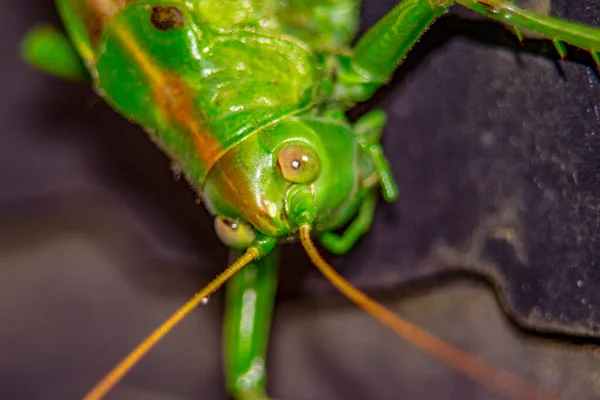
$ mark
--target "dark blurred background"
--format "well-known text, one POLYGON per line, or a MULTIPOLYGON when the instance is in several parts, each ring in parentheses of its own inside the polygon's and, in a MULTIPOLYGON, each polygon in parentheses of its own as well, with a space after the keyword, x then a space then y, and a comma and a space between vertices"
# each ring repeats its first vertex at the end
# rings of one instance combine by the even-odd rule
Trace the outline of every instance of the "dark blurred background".
MULTIPOLYGON (((380 205, 374 228, 348 256, 329 258, 346 277, 407 318, 464 349, 570 399, 600 399, 598 340, 600 336, 600 271, 596 267, 600 224, 600 80, 589 55, 571 48, 567 61, 560 61, 552 45, 528 42, 523 47, 507 29, 456 9, 427 32, 391 83, 368 104, 357 107, 355 116, 373 107, 385 108, 391 117, 383 140, 402 194, 396 203, 380 205)), ((139 130, 112 111, 86 87, 47 76, 26 66, 18 57, 18 41, 31 26, 45 21, 60 26, 51 2, 32 0, 4 2, 0 121, 0 393, 1 399, 74 399, 79 398, 122 357, 210 278, 226 266, 226 250, 213 234, 212 221, 191 190, 170 168, 170 163, 139 130)), ((497 399, 492 393, 401 341, 332 290, 294 246, 285 251, 268 369, 271 394, 280 399, 497 399)), ((220 334, 222 304, 220 292, 162 341, 111 394, 109 399, 224 399, 220 334)), ((553 0, 551 11, 554 15, 600 26, 600 4, 589 0, 553 0)), ((366 0, 363 27, 370 26, 397 2, 366 0)), ((548 9, 549 1, 528 0, 519 3, 540 10, 548 9)))

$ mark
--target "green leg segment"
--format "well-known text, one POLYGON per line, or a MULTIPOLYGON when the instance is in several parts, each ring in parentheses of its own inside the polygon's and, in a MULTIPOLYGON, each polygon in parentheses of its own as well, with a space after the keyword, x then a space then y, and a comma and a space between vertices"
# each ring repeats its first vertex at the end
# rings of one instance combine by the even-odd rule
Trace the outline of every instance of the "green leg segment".
POLYGON ((345 231, 340 235, 330 232, 323 232, 319 238, 324 247, 334 254, 343 254, 350 250, 363 234, 367 232, 371 227, 376 207, 377 199, 377 194, 373 189, 366 197, 359 210, 357 217, 353 220, 345 231))
MULTIPOLYGON (((358 144, 371 156, 377 174, 379 179, 384 199, 389 202, 394 201, 398 195, 398 190, 382 147, 379 142, 384 127, 387 121, 386 113, 382 110, 372 110, 359 119, 354 125, 354 130, 358 144)), ((334 254, 343 254, 350 250, 354 245, 371 227, 377 203, 377 195, 375 190, 371 190, 366 196, 359 208, 358 214, 341 236, 333 232, 324 232, 320 234, 319 238, 324 247, 334 254)))
POLYGON ((89 74, 84 66, 80 57, 68 38, 62 33, 52 27, 44 26, 39 26, 30 31, 23 41, 21 48, 22 58, 34 66, 44 71, 60 77, 72 80, 85 82, 90 80, 89 74))
POLYGON ((552 40, 561 58, 566 55, 566 43, 580 48, 589 52, 597 64, 600 65, 600 34, 597 28, 538 14, 515 6, 512 1, 504 0, 402 0, 399 4, 380 20, 361 37, 350 55, 341 55, 338 59, 339 68, 337 85, 335 89, 335 99, 352 106, 354 102, 366 101, 378 88, 389 80, 395 70, 415 44, 435 20, 447 12, 452 5, 460 5, 511 27, 520 40, 524 37, 522 30, 532 31, 541 37, 552 40))
POLYGON ((370 98, 375 91, 389 80, 400 62, 404 59, 422 35, 435 20, 447 12, 449 2, 441 0, 402 0, 399 4, 365 33, 358 41, 351 55, 344 55, 339 58, 338 86, 336 92, 338 98, 349 102, 364 101, 370 98))
POLYGON ((521 29, 532 31, 548 40, 552 40, 560 56, 565 58, 566 54, 565 43, 578 47, 586 51, 590 52, 596 63, 600 65, 600 34, 597 27, 588 26, 548 16, 541 15, 518 7, 509 1, 503 0, 453 0, 454 2, 485 16, 512 27, 517 37, 522 41, 523 37, 521 29))
POLYGON ((386 113, 382 110, 373 110, 365 115, 355 123, 354 130, 357 136, 357 141, 370 155, 372 159, 379 177, 383 196, 386 201, 391 202, 395 201, 398 195, 398 189, 394 179, 388 162, 384 154, 382 146, 379 142, 382 134, 383 129, 387 121, 386 113))
MULTIPOLYGON (((266 400, 266 368, 265 364, 271 319, 276 290, 279 254, 278 247, 263 257, 249 264, 231 278, 227 284, 226 291, 226 307, 224 321, 224 346, 226 385, 229 393, 235 400, 266 400)), ((230 254, 230 261, 234 261, 240 256, 239 252, 232 250, 230 254)))

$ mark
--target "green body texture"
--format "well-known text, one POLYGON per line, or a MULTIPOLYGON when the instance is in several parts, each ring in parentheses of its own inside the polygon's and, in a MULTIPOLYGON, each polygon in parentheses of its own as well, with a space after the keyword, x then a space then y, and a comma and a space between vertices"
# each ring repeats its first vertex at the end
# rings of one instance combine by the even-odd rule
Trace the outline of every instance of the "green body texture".
MULTIPOLYGON (((226 313, 224 317, 224 336, 226 345, 224 349, 225 360, 229 368, 226 384, 228 390, 232 395, 248 399, 265 397, 266 365, 266 355, 268 339, 277 283, 278 253, 277 249, 266 256, 250 264, 237 274, 228 282, 226 290, 226 313)), ((240 256, 239 252, 231 251, 231 263, 240 256)))
POLYGON ((326 248, 335 253, 347 252, 371 225, 379 189, 387 202, 397 197, 397 189, 379 141, 387 117, 378 109, 351 123, 344 113, 358 102, 369 99, 391 76, 430 25, 456 4, 508 25, 520 39, 529 31, 553 41, 559 54, 564 55, 566 43, 585 49, 600 63, 600 30, 522 10, 506 0, 403 0, 351 47, 358 24, 360 2, 348 0, 191 0, 57 0, 57 5, 75 52, 61 34, 51 30, 34 30, 23 46, 24 57, 33 64, 52 73, 72 79, 90 79, 98 94, 126 118, 144 128, 155 142, 174 160, 214 217, 218 236, 235 251, 255 246, 263 256, 234 277, 227 290, 225 341, 227 388, 236 399, 265 399, 265 355, 276 283, 277 243, 295 239, 301 224, 310 224, 326 248), (82 69, 77 53, 87 68, 87 75, 82 69), (346 226, 341 236, 333 231, 346 226))

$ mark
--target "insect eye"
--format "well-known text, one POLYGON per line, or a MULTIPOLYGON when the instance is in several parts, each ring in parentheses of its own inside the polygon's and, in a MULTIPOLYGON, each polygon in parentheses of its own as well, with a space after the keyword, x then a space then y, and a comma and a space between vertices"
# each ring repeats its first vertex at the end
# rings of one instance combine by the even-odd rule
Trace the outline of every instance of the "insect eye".
POLYGON ((277 168, 282 177, 287 180, 294 183, 308 184, 317 179, 321 170, 321 163, 315 151, 305 146, 294 144, 283 148, 279 153, 277 159, 277 168))
POLYGON ((247 248, 252 243, 255 238, 254 230, 247 224, 231 219, 223 217, 215 217, 215 231, 222 242, 228 247, 242 250, 247 248))

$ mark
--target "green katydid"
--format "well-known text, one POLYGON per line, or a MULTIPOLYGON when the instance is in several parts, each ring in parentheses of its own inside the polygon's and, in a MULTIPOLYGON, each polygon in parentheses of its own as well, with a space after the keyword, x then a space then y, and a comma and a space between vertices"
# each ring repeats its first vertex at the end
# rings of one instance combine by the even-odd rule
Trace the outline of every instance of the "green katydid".
MULTIPOLYGON (((264 398, 265 374, 249 375, 257 360, 264 360, 272 303, 278 243, 297 238, 301 230, 313 260, 319 260, 308 240, 308 230, 318 233, 321 243, 333 253, 345 253, 369 229, 379 187, 385 200, 393 202, 398 192, 379 142, 386 115, 374 110, 352 125, 343 113, 356 103, 367 99, 388 79, 426 29, 452 5, 459 4, 485 16, 511 25, 520 39, 527 30, 553 40, 559 54, 565 55, 564 42, 585 49, 599 63, 600 34, 592 28, 534 14, 501 0, 404 0, 362 37, 353 48, 348 47, 356 26, 358 4, 354 1, 319 2, 329 7, 329 18, 317 13, 311 2, 221 2, 62 0, 57 3, 75 50, 65 38, 53 30, 35 30, 25 43, 25 55, 32 63, 60 76, 77 79, 91 77, 98 92, 123 115, 141 125, 180 166, 189 183, 196 189, 215 218, 216 234, 233 250, 248 250, 243 262, 258 272, 251 282, 235 274, 231 279, 226 334, 229 362, 227 387, 238 398, 264 398), (253 310, 255 330, 249 335, 252 346, 243 346, 238 327, 248 310, 241 307, 242 298, 250 289, 259 294, 253 310), (340 237, 332 232, 348 223, 348 228, 340 237)), ((229 273, 194 299, 196 304, 221 285, 229 273)))

